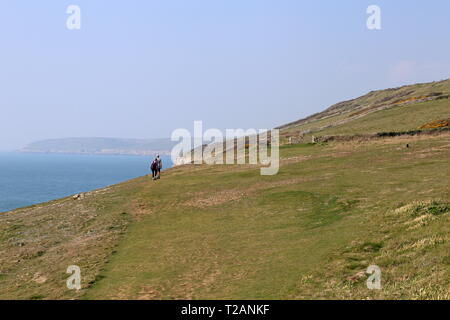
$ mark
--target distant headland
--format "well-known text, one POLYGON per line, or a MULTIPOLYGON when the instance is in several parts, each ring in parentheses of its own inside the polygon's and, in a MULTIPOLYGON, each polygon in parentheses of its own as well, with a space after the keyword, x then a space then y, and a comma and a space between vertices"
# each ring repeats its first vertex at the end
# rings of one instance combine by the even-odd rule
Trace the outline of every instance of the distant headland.
POLYGON ((29 153, 53 153, 76 154, 90 154, 125 155, 153 155, 157 154, 166 155, 170 155, 171 150, 176 142, 172 142, 169 138, 149 139, 134 139, 112 138, 63 138, 61 139, 52 139, 37 141, 27 145, 18 151, 29 153))

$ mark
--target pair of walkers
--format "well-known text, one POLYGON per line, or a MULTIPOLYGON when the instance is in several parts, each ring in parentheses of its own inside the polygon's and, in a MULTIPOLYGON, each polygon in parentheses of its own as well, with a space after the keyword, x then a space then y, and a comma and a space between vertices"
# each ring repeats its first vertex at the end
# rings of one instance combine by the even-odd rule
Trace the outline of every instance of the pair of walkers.
POLYGON ((160 179, 160 174, 162 167, 162 161, 159 155, 151 162, 150 168, 152 172, 152 179, 155 180, 160 179))

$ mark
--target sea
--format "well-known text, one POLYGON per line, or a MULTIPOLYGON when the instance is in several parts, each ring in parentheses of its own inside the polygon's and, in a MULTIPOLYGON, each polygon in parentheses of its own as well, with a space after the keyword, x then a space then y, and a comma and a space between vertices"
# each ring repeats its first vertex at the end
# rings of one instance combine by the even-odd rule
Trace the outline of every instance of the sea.
MULTIPOLYGON (((56 199, 105 187, 148 174, 150 163, 153 157, 147 156, 107 155, 46 154, 11 152, 0 152, 0 213, 10 210, 56 199)), ((161 156, 164 168, 167 169, 173 165, 170 156, 161 156)))

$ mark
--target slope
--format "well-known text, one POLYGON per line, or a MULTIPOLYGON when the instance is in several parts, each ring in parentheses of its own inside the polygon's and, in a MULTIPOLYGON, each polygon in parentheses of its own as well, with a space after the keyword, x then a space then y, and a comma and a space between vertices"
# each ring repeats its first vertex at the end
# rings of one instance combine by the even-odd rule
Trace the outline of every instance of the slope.
POLYGON ((450 91, 450 79, 443 81, 405 86, 398 88, 374 91, 363 96, 349 101, 345 101, 332 106, 325 111, 280 127, 283 136, 323 135, 367 133, 375 133, 383 131, 390 131, 413 130, 427 122, 443 119, 441 114, 448 114, 450 110, 450 103, 448 99, 450 91))

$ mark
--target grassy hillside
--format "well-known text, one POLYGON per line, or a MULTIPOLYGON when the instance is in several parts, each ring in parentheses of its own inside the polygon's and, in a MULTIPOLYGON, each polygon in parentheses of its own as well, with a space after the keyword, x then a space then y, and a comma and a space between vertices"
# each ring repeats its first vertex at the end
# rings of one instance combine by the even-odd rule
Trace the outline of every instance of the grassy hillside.
POLYGON ((450 93, 450 79, 444 81, 406 86, 398 88, 377 91, 373 91, 359 98, 339 103, 322 112, 309 117, 280 127, 282 133, 287 136, 296 136, 306 134, 309 138, 312 134, 319 135, 374 133, 384 131, 393 131, 412 130, 416 129, 425 123, 443 119, 441 115, 450 113, 450 102, 448 98, 450 93))
POLYGON ((0 216, 2 228, 0 298, 122 298, 145 299, 206 298, 449 298, 450 242, 449 173, 450 135, 434 137, 415 137, 388 139, 357 144, 297 145, 282 148, 282 166, 278 176, 260 177, 258 169, 250 166, 185 166, 168 170, 161 181, 154 182, 148 177, 139 178, 87 196, 82 200, 63 199, 45 205, 13 211, 0 216), (382 268, 384 289, 376 292, 367 290, 363 273, 369 264, 377 264, 382 268), (65 289, 66 267, 76 263, 82 268, 83 290, 77 293, 65 289), (405 143, 410 143, 413 148, 405 149, 405 143))
MULTIPOLYGON (((252 299, 343 299, 450 299, 450 142, 450 131, 434 135, 404 136, 361 141, 287 145, 280 148, 281 168, 276 176, 261 176, 258 167, 247 165, 186 165, 167 170, 157 183, 147 176, 86 194, 78 200, 68 198, 0 214, 0 299, 252 299), (82 268, 82 290, 77 292, 66 289, 67 267, 75 264, 82 268), (367 290, 365 269, 374 263, 382 270, 382 290, 367 290)), ((448 81, 371 93, 360 100, 376 105, 383 96, 390 107, 368 112, 349 121, 320 131, 322 135, 368 133, 415 129, 427 123, 449 118, 449 100, 441 97, 449 85, 448 81), (419 94, 432 98, 423 100, 410 98, 419 94)), ((324 113, 340 120, 366 107, 356 100, 340 104, 324 113)), ((302 126, 312 126, 304 123, 283 127, 284 133, 302 126)), ((316 121, 321 127, 329 120, 322 118, 316 121)))
POLYGON ((440 100, 424 102, 393 107, 389 109, 372 113, 364 117, 352 121, 348 123, 325 129, 318 132, 317 135, 347 135, 396 131, 405 131, 418 129, 424 124, 445 118, 450 115, 450 100, 440 100))
POLYGON ((144 178, 135 181, 139 191, 136 197, 143 213, 130 228, 130 235, 120 245, 115 255, 102 274, 105 278, 87 292, 87 298, 206 298, 210 299, 225 298, 366 298, 449 298, 450 230, 450 186, 444 177, 449 175, 450 136, 425 140, 409 138, 414 150, 404 148, 405 141, 392 140, 360 145, 298 146, 285 148, 282 153, 285 159, 279 176, 261 178, 257 169, 238 167, 190 167, 171 172, 157 186, 144 178), (381 292, 368 291, 361 275, 369 264, 379 264, 383 272, 384 288, 381 292))

